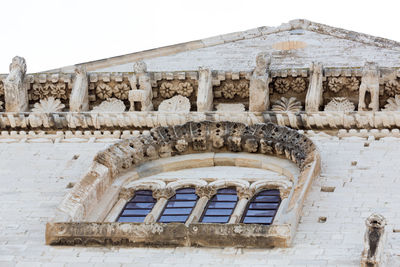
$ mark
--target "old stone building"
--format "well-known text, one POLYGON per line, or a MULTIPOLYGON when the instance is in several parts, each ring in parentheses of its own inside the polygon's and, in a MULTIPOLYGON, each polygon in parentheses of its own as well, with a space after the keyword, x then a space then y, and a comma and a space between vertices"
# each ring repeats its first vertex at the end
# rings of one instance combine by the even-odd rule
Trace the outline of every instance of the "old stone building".
POLYGON ((295 20, 277 27, 264 27, 75 65, 38 73, 27 73, 27 64, 22 57, 13 57, 9 73, 0 75, 0 219, 0 266, 331 266, 400 266, 400 160, 400 43, 304 20, 295 20))

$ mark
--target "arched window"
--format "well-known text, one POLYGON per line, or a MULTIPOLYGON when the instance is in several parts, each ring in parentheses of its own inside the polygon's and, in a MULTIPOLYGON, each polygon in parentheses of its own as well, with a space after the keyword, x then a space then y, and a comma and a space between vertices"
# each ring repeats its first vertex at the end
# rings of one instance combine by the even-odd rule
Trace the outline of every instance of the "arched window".
POLYGON ((229 220, 232 213, 235 208, 238 199, 237 194, 235 188, 226 188, 224 189, 219 189, 215 195, 211 199, 208 203, 204 211, 200 222, 209 223, 228 223, 229 220))
POLYGON ((252 198, 247 207, 242 218, 242 222, 248 224, 252 223, 269 225, 272 224, 274 218, 279 207, 281 201, 280 194, 279 190, 273 189, 275 190, 264 190, 260 192, 252 198))
POLYGON ((139 222, 137 223, 143 222, 148 213, 152 210, 156 202, 152 195, 152 191, 148 190, 140 190, 136 191, 134 197, 128 202, 126 204, 119 216, 116 222, 139 222))
POLYGON ((195 188, 184 188, 182 189, 176 190, 176 194, 168 200, 166 206, 161 215, 158 221, 162 223, 166 223, 177 222, 183 223, 187 220, 193 209, 196 204, 198 197, 195 192, 195 188))

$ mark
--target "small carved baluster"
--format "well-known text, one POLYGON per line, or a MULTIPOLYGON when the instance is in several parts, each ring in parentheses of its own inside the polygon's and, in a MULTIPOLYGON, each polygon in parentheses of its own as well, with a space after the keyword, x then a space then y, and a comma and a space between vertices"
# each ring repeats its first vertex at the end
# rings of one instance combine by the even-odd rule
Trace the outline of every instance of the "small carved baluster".
POLYGON ((305 104, 305 108, 306 112, 318 112, 319 108, 322 104, 323 100, 323 91, 322 84, 323 72, 323 68, 321 63, 313 63, 310 68, 310 81, 306 97, 305 104))
POLYGON ((204 69, 200 68, 199 71, 198 89, 197 104, 197 110, 201 112, 210 111, 212 110, 213 106, 213 97, 212 82, 212 78, 211 71, 207 69, 204 69))
POLYGON ((88 80, 86 70, 84 67, 79 67, 75 69, 75 74, 76 76, 73 85, 72 91, 70 96, 70 100, 69 107, 71 112, 78 112, 85 111, 89 110, 88 86, 88 80))
POLYGON ((135 111, 134 104, 136 102, 141 102, 141 111, 153 111, 152 97, 153 98, 150 76, 147 72, 147 67, 143 60, 135 63, 133 67, 134 69, 134 74, 129 79, 132 90, 129 91, 128 98, 130 102, 130 111, 135 111))
POLYGON ((26 71, 26 66, 25 59, 17 56, 13 58, 9 68, 10 72, 6 79, 4 81, 5 108, 6 112, 22 112, 27 111, 28 107, 28 95, 26 86, 24 84, 24 79, 26 71))
POLYGON ((370 62, 366 62, 363 70, 360 88, 359 97, 358 111, 367 110, 367 104, 365 98, 366 92, 369 92, 371 96, 371 101, 368 106, 371 110, 375 111, 379 111, 379 69, 376 63, 370 62))
POLYGON ((268 109, 270 104, 269 97, 269 71, 268 71, 270 63, 270 58, 264 53, 259 53, 256 58, 256 66, 253 72, 252 76, 250 80, 249 97, 249 111, 254 112, 262 112, 268 109))

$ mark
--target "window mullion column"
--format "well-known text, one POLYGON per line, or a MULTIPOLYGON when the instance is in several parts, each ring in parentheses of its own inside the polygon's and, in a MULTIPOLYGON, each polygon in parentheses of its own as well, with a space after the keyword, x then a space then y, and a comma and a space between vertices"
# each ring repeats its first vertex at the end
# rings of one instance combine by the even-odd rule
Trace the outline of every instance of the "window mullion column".
POLYGON ((196 187, 196 194, 197 194, 199 198, 191 214, 187 220, 185 224, 188 225, 191 223, 196 223, 199 221, 202 214, 208 202, 212 197, 217 192, 215 188, 211 186, 204 186, 200 187, 196 187))
POLYGON ((237 194, 239 199, 233 213, 232 214, 228 223, 228 224, 232 224, 239 223, 241 218, 242 217, 248 203, 252 196, 253 196, 254 192, 248 188, 238 188, 237 194))
POLYGON ((120 192, 119 194, 119 198, 118 200, 112 208, 104 220, 104 222, 115 222, 118 218, 118 217, 121 212, 121 211, 125 206, 128 201, 135 196, 135 194, 133 190, 131 190, 123 188, 120 192))
POLYGON ((174 190, 170 188, 164 188, 162 189, 158 189, 153 192, 153 198, 157 199, 157 201, 150 213, 145 217, 144 223, 155 223, 160 216, 165 207, 167 203, 169 198, 173 196, 175 194, 175 190, 174 190))

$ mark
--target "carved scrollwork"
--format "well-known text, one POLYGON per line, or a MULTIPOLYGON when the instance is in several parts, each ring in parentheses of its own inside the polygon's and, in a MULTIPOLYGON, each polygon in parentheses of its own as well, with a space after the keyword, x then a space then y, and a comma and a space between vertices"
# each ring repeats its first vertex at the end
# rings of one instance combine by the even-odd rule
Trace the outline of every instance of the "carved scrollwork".
POLYGON ((302 106, 300 101, 296 101, 298 100, 294 97, 290 97, 289 99, 284 97, 281 97, 281 99, 276 101, 274 105, 272 107, 272 111, 281 112, 298 112, 302 110, 302 106))

